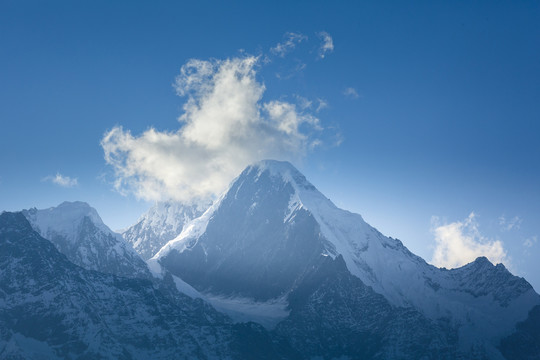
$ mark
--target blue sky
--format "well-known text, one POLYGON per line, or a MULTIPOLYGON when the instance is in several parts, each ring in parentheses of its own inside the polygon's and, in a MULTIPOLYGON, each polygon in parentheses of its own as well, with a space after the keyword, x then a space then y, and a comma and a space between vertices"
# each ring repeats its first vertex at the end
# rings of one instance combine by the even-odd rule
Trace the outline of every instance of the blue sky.
MULTIPOLYGON (((279 150, 266 146, 260 156, 274 155, 293 161, 319 189, 341 207, 357 212, 386 235, 399 238, 413 251, 431 262, 437 251, 448 251, 439 263, 461 261, 460 253, 487 252, 540 289, 540 140, 540 6, 539 2, 397 2, 233 2, 87 2, 1 1, 0 6, 0 164, 0 210, 55 206, 65 200, 85 200, 97 209, 106 223, 115 229, 130 225, 152 203, 145 184, 117 171, 104 157, 103 137, 114 128, 131 143, 111 144, 130 154, 148 144, 143 137, 151 127, 162 138, 180 132, 183 124, 205 125, 206 117, 194 112, 182 125, 178 121, 189 98, 205 110, 206 88, 174 83, 191 59, 197 59, 212 67, 210 77, 224 73, 226 61, 256 59, 246 74, 246 92, 261 90, 261 97, 239 109, 261 108, 260 124, 276 121, 272 139, 281 146, 279 150), (294 132, 283 128, 288 120, 274 111, 293 106, 294 132), (333 47, 321 50, 330 35, 333 47), (115 189, 114 181, 123 180, 121 188, 115 189)), ((227 142, 218 146, 220 162, 234 161, 227 171, 220 168, 217 173, 199 173, 216 181, 204 194, 212 193, 255 149, 242 143, 237 157, 235 143, 227 142)), ((187 175, 197 158, 185 144, 178 144, 190 160, 176 160, 186 174, 184 183, 171 182, 169 187, 201 181, 187 175)), ((270 137, 256 124, 246 130, 257 132, 254 140, 270 137)), ((190 68, 200 75, 202 66, 190 68)), ((124 157, 120 170, 127 170, 124 157)))

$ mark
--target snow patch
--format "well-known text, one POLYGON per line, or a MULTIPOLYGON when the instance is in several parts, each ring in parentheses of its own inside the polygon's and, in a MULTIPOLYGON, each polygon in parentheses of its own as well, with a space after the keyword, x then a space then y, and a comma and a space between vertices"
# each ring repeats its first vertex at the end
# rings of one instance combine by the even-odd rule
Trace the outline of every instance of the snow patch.
POLYGON ((277 324, 289 315, 288 305, 285 297, 278 298, 263 302, 257 302, 252 299, 243 297, 226 297, 209 294, 205 294, 205 299, 218 310, 230 316, 236 322, 247 322, 251 321, 259 323, 269 330, 273 329, 277 324))
POLYGON ((181 253, 187 248, 192 246, 195 244, 190 244, 189 240, 197 240, 206 230, 208 224, 214 213, 218 208, 226 194, 224 193, 198 218, 194 219, 184 226, 184 228, 180 234, 174 239, 165 244, 152 258, 157 260, 167 255, 172 250, 176 250, 181 253))
MULTIPOLYGON (((190 285, 177 276, 172 275, 175 284, 178 291, 188 296, 193 299, 200 298, 206 301, 205 297, 190 285)), ((159 279, 163 279, 164 275, 165 275, 163 269, 159 263, 157 259, 153 258, 146 262, 149 269, 151 273, 154 277, 159 279)))
POLYGON ((190 285, 180 278, 176 276, 172 275, 174 281, 177 289, 182 293, 188 296, 193 299, 198 298, 202 298, 200 299, 206 300, 205 296, 204 296, 195 289, 190 285))

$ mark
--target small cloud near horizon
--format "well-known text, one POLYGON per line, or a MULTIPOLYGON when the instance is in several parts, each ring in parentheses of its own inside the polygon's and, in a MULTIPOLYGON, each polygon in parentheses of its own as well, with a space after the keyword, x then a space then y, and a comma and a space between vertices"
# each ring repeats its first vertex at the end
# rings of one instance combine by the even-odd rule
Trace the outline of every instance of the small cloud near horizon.
POLYGON ((486 256, 493 264, 502 263, 507 267, 511 267, 510 261, 504 248, 502 241, 498 240, 491 240, 486 238, 480 233, 475 213, 471 213, 466 219, 447 224, 441 224, 438 217, 432 217, 432 233, 434 234, 436 244, 431 262, 436 267, 455 268, 460 267, 474 261, 477 257, 486 256))
POLYGON ((53 176, 51 175, 46 177, 41 180, 43 181, 47 181, 60 186, 63 187, 67 188, 74 187, 78 185, 78 179, 76 178, 72 178, 68 176, 65 176, 59 173, 55 173, 57 174, 53 176))

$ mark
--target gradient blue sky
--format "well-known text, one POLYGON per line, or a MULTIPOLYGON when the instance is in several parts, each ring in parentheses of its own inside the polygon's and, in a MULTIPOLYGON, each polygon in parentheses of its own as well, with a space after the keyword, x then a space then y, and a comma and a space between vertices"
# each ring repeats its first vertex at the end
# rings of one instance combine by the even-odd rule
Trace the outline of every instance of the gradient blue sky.
POLYGON ((225 59, 252 55, 264 57, 291 31, 308 37, 283 58, 276 56, 257 70, 257 80, 267 88, 263 99, 297 100, 301 97, 317 103, 320 98, 329 105, 315 114, 320 121, 322 143, 295 165, 325 194, 339 206, 358 213, 385 234, 401 239, 412 251, 431 261, 436 245, 436 227, 455 225, 453 234, 480 244, 502 243, 508 267, 540 289, 540 71, 540 2, 532 1, 321 2, 317 1, 228 2, 46 1, 0 1, 0 210, 55 206, 65 200, 85 200, 95 207, 113 230, 130 225, 150 204, 131 195, 121 195, 113 189, 114 173, 106 163, 100 142, 105 132, 120 124, 137 136, 152 126, 161 131, 176 131, 185 99, 177 96, 172 85, 182 66, 190 59, 225 59), (320 58, 321 30, 332 36, 334 49, 320 58), (78 181, 75 186, 60 186, 52 181, 57 173, 78 181), (465 224, 471 213, 475 214, 472 224, 465 224))

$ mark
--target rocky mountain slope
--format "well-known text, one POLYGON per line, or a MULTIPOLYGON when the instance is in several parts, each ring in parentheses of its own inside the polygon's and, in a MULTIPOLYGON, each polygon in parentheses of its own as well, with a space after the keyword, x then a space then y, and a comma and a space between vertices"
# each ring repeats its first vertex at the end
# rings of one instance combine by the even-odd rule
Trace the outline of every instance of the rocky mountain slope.
POLYGON ((187 205, 172 201, 166 202, 158 202, 139 218, 135 224, 121 233, 124 238, 137 252, 145 261, 157 253, 166 243, 179 235, 183 229, 184 225, 201 215, 207 207, 198 205, 187 205))
POLYGON ((110 230, 103 222, 95 209, 83 202, 65 202, 56 207, 40 210, 33 208, 22 212, 29 221, 34 229, 43 237, 51 241, 60 252, 67 256, 70 261, 84 268, 121 276, 151 278, 151 275, 145 263, 131 247, 125 243, 120 235, 110 230))

